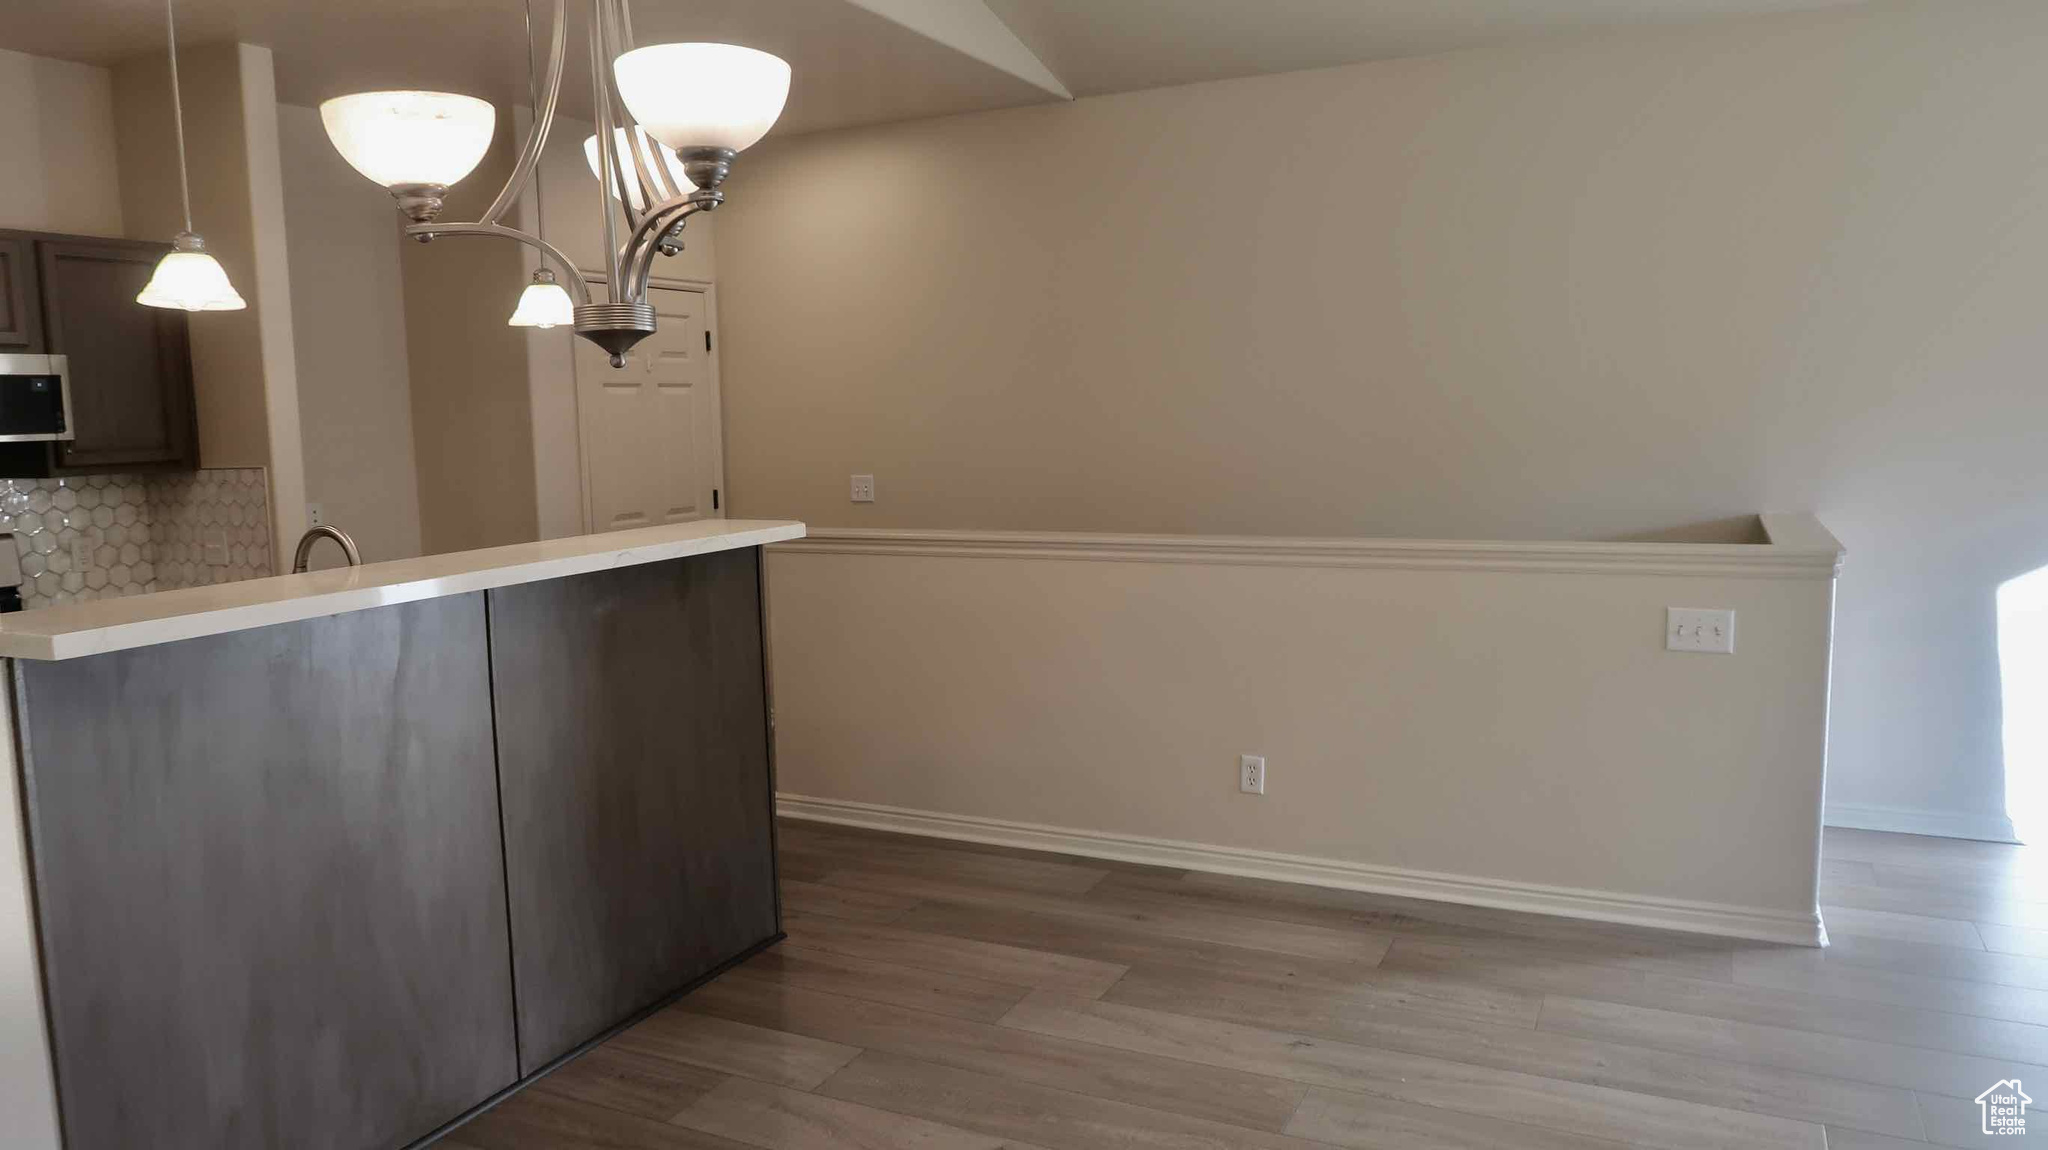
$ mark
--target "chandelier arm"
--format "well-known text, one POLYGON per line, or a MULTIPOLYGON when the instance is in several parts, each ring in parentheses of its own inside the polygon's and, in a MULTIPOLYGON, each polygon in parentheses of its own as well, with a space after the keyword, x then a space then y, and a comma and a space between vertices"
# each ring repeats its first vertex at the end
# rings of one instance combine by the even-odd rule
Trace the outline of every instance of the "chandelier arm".
POLYGON ((554 0, 552 39, 547 70, 541 89, 540 107, 535 109, 535 118, 514 168, 497 197, 478 222, 487 225, 495 225, 516 202, 532 179, 556 115, 566 54, 566 0, 554 0))
POLYGON ((405 235, 423 240, 445 236, 485 236, 509 239, 535 248, 559 267, 564 285, 579 305, 586 305, 592 302, 588 283, 572 261, 558 248, 541 238, 512 228, 490 223, 413 224, 405 228, 405 235))
POLYGON ((628 241, 628 251, 631 257, 627 285, 628 299, 639 301, 645 298, 660 237, 684 224, 690 216, 709 209, 713 202, 694 198, 703 193, 694 193, 690 196, 679 196, 655 207, 628 241))
MULTIPOLYGON (((629 156, 632 171, 640 191, 641 204, 650 208, 673 194, 650 171, 636 122, 625 107, 622 96, 617 91, 615 79, 607 68, 603 81, 604 97, 609 100, 616 124, 623 129, 626 138, 625 157, 614 156, 615 166, 624 169, 629 156)), ((630 32, 625 22, 623 3, 615 4, 610 0, 599 0, 598 9, 607 15, 607 36, 617 56, 632 49, 630 32)), ((629 226, 637 226, 643 217, 628 201, 623 205, 629 226)), ((615 174, 616 186, 622 189, 626 186, 622 172, 615 174)))
POLYGON ((623 302, 620 295, 621 255, 612 208, 615 190, 622 212, 630 225, 638 226, 630 209, 622 169, 617 162, 606 71, 609 61, 604 11, 607 0, 590 0, 588 31, 593 102, 600 167, 610 177, 600 176, 597 181, 600 201, 608 275, 607 297, 613 303, 623 302))

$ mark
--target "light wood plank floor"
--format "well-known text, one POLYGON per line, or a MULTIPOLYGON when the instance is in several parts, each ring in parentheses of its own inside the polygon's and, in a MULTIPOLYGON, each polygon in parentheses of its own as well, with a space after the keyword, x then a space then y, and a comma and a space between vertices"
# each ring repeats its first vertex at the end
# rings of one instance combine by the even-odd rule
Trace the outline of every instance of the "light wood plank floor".
POLYGON ((1826 833, 1823 905, 1834 947, 1824 951, 1748 944, 1399 899, 787 823, 782 828, 787 940, 459 1129, 443 1146, 481 1150, 761 1147, 777 1150, 902 1147, 979 1150, 1380 1147, 1416 1150, 1787 1148, 1857 1150, 1984 1143, 1974 1097, 2003 1078, 2048 1086, 2048 855, 2017 847, 1836 830, 1826 833))

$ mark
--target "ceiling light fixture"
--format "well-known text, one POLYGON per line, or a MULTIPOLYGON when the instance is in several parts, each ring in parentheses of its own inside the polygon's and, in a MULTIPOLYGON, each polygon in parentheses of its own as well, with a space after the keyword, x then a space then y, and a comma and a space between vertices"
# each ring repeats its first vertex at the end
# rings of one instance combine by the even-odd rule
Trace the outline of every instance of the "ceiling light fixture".
POLYGON ((146 306, 194 312, 240 310, 247 304, 236 291, 219 263, 206 251, 203 239, 193 231, 180 87, 178 78, 173 0, 166 0, 167 34, 184 229, 174 238, 174 249, 160 260, 136 301, 146 306))
POLYGON ((787 96, 791 70, 785 62, 762 51, 725 44, 663 44, 635 50, 627 0, 587 0, 597 168, 610 176, 598 181, 607 259, 606 302, 597 302, 573 263, 543 238, 499 223, 533 178, 558 110, 566 41, 566 0, 554 0, 551 47, 532 125, 504 187, 477 222, 437 223, 446 187, 472 170, 484 150, 454 171, 467 152, 450 144, 443 152, 417 142, 428 130, 459 137, 453 125, 434 121, 430 129, 386 106, 404 103, 423 108, 430 101, 382 101, 386 97, 431 98, 431 105, 455 120, 468 97, 436 93, 367 93, 322 104, 323 121, 336 146, 357 170, 388 188, 412 222, 405 232, 424 242, 440 236, 494 236, 528 244, 556 266, 573 299, 574 331, 607 351, 614 367, 623 367, 625 353, 656 329, 655 313, 646 296, 655 254, 675 255, 688 217, 724 203, 723 182, 737 153, 758 140, 777 121, 787 96), (388 109, 375 115, 328 113, 348 100, 388 109), (644 139, 637 116, 661 147, 627 147, 625 141, 644 139))

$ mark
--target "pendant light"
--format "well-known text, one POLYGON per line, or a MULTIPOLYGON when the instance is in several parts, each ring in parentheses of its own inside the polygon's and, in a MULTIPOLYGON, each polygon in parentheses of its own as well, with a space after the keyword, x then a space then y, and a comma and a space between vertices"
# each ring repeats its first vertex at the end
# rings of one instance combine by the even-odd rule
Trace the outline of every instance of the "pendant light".
MULTIPOLYGON (((536 268, 529 284, 522 293, 514 312, 507 322, 509 326, 547 329, 574 323, 574 302, 563 287, 557 283, 553 272, 543 266, 536 268)), ((529 69, 529 95, 534 107, 539 105, 534 69, 530 0, 526 5, 527 58, 529 69)), ((545 244, 545 220, 544 177, 534 179, 536 228, 536 236, 545 244)))
POLYGON ((166 0, 168 50, 182 202, 185 228, 174 238, 174 250, 163 257, 135 301, 147 306, 192 312, 242 310, 247 304, 235 290, 219 263, 206 251, 203 239, 193 231, 180 87, 178 77, 173 0, 166 0))

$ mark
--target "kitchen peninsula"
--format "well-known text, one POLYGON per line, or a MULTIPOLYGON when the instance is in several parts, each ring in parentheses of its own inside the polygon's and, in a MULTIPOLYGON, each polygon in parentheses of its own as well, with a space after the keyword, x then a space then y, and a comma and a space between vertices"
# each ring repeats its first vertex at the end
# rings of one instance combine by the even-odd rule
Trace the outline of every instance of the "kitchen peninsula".
POLYGON ((400 1147, 420 1141, 632 1018, 779 938, 759 548, 805 534, 798 522, 702 521, 58 607, 0 621, 10 688, 8 762, 0 792, 0 1096, 18 1145, 85 1150, 116 1147, 400 1147))

